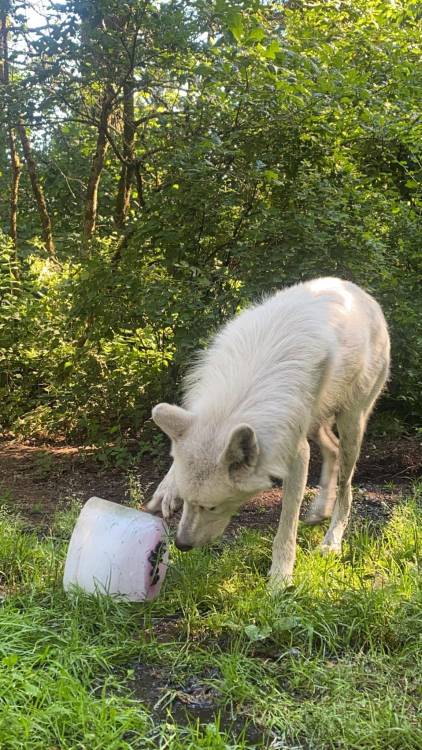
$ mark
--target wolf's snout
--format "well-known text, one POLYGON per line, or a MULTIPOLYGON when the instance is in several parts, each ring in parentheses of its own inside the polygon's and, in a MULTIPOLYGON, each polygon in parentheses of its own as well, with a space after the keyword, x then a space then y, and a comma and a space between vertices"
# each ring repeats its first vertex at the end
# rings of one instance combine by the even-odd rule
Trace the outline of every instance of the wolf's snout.
POLYGON ((176 546, 180 551, 185 552, 189 551, 193 549, 193 547, 194 546, 181 543, 176 537, 175 544, 176 546))

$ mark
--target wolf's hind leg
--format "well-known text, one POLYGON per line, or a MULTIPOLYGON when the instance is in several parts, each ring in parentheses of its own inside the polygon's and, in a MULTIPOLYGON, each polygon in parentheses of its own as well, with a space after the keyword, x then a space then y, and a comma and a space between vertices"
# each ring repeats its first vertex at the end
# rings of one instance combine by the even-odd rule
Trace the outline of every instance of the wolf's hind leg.
POLYGON ((320 486, 318 494, 311 506, 305 519, 305 523, 312 525, 320 523, 326 519, 331 517, 336 500, 337 484, 339 465, 339 441, 327 422, 319 428, 316 439, 320 448, 323 459, 320 481, 320 486))
POLYGON ((338 497, 335 505, 331 523, 320 548, 323 553, 332 552, 340 552, 343 535, 348 522, 352 503, 352 479, 360 451, 367 422, 376 400, 385 382, 388 372, 388 362, 386 362, 379 375, 371 391, 363 403, 337 416, 337 425, 340 438, 339 451, 339 486, 338 497))

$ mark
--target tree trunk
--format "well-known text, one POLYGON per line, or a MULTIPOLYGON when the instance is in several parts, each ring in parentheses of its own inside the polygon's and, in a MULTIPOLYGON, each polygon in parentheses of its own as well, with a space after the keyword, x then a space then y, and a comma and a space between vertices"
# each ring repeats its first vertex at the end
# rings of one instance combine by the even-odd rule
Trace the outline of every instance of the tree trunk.
POLYGON ((88 180, 85 202, 85 207, 83 229, 83 243, 86 248, 94 233, 96 224, 98 205, 98 192, 101 175, 108 146, 107 135, 107 130, 113 106, 114 96, 111 86, 108 86, 104 94, 101 109, 100 117, 98 125, 98 132, 95 152, 92 159, 90 174, 88 180))
POLYGON ((117 195, 116 200, 114 219, 116 227, 120 230, 124 229, 125 224, 130 205, 131 192, 134 174, 134 155, 135 133, 136 129, 134 119, 134 100, 133 81, 130 80, 124 83, 123 96, 123 153, 124 163, 122 163, 117 195))
MULTIPOLYGON (((36 165, 32 153, 31 145, 22 118, 19 116, 16 128, 20 138, 25 159, 30 177, 31 184, 41 220, 43 238, 49 255, 55 256, 55 248, 52 236, 51 223, 43 191, 38 179, 36 165)), ((8 111, 8 130, 12 172, 11 181, 10 212, 10 234, 15 247, 17 239, 17 217, 18 191, 21 168, 21 164, 17 150, 14 132, 14 125, 11 121, 10 113, 8 111)), ((6 88, 10 85, 8 54, 8 21, 6 12, 3 12, 1 20, 1 49, 2 71, 1 79, 6 88)))
POLYGON ((18 200, 19 185, 22 167, 18 152, 16 146, 15 134, 13 128, 9 125, 9 142, 11 158, 11 170, 12 168, 11 179, 10 206, 10 228, 9 232, 16 252, 17 244, 17 222, 18 200))
MULTIPOLYGON (((9 232, 13 245, 15 253, 16 268, 17 270, 17 259, 16 255, 17 245, 17 218, 18 196, 19 184, 22 166, 16 146, 15 135, 9 112, 8 106, 6 105, 8 137, 9 143, 11 162, 11 179, 10 202, 10 227, 9 232)), ((1 46, 0 63, 1 69, 0 80, 4 84, 6 91, 10 81, 8 47, 8 21, 6 13, 3 13, 1 19, 1 46)))
POLYGON ((46 246, 47 251, 50 256, 55 256, 56 252, 52 234, 51 222, 43 190, 39 181, 37 173, 36 164, 32 154, 32 150, 29 138, 25 126, 21 117, 19 117, 17 128, 19 134, 26 163, 34 196, 36 201, 41 222, 42 232, 42 236, 46 246))
POLYGON ((2 83, 6 84, 8 81, 8 22, 7 9, 2 9, 1 22, 0 49, 0 79, 2 83))
POLYGON ((136 178, 137 194, 138 204, 140 209, 145 209, 145 202, 143 184, 142 176, 140 171, 141 169, 141 165, 139 162, 136 164, 135 173, 136 178))

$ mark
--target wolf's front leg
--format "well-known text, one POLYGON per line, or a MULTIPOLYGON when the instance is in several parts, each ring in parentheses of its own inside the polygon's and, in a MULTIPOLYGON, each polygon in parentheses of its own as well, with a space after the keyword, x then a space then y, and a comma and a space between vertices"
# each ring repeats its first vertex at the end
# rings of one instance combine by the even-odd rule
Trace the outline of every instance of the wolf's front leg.
POLYGON ((170 518, 177 510, 180 506, 182 502, 179 495, 175 480, 173 464, 168 472, 157 488, 150 502, 146 504, 146 508, 149 512, 156 513, 162 512, 163 517, 166 519, 170 518))
POLYGON ((296 539, 299 514, 307 477, 310 451, 308 442, 304 441, 298 448, 296 455, 292 460, 283 483, 282 509, 279 526, 273 545, 273 552, 269 586, 271 591, 275 593, 281 590, 291 583, 296 553, 296 539))

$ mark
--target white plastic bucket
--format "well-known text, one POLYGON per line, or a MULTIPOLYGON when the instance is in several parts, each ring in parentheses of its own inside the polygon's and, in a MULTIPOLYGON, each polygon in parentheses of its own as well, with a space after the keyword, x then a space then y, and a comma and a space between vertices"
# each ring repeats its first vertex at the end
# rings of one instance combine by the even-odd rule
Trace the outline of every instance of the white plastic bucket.
POLYGON ((121 597, 131 601, 153 600, 158 594, 165 576, 168 562, 167 537, 167 528, 163 520, 150 514, 96 497, 92 497, 87 501, 78 518, 69 544, 65 566, 63 584, 66 591, 77 586, 90 593, 98 592, 121 597))

